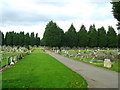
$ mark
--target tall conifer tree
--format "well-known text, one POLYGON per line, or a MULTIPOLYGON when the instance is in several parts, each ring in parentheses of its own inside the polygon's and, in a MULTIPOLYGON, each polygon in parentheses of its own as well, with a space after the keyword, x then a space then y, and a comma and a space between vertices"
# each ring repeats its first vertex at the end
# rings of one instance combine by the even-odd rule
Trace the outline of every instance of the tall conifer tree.
POLYGON ((86 47, 88 44, 88 34, 85 26, 83 24, 77 34, 78 36, 78 46, 82 47, 86 47))
POLYGON ((106 47, 107 45, 107 40, 106 29, 105 31, 104 27, 102 27, 98 29, 98 46, 101 47, 106 47))
POLYGON ((107 37, 108 43, 108 47, 112 47, 113 49, 113 47, 117 47, 117 35, 115 31, 112 26, 109 26, 108 28, 107 37))
POLYGON ((78 40, 76 30, 74 26, 73 25, 72 23, 70 27, 68 30, 65 34, 65 35, 67 46, 72 47, 73 47, 77 46, 78 40))
POLYGON ((89 34, 89 42, 88 40, 89 44, 89 47, 97 47, 98 45, 98 34, 96 30, 95 25, 91 25, 89 29, 88 36, 89 34))

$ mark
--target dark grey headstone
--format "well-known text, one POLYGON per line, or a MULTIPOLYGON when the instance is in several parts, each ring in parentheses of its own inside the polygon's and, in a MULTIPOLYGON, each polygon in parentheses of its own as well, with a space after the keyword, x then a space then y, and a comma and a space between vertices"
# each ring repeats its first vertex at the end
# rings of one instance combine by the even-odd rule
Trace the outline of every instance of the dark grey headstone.
POLYGON ((106 58, 103 56, 97 56, 96 59, 104 60, 106 58))
POLYGON ((118 54, 117 57, 120 61, 120 54, 118 54))

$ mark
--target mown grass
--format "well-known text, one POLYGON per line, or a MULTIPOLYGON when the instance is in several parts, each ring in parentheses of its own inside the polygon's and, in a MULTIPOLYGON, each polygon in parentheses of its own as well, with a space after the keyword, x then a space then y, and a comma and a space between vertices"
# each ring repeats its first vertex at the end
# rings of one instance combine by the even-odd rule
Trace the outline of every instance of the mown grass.
POLYGON ((2 83, 3 88, 85 88, 87 87, 87 83, 85 79, 81 76, 74 72, 58 61, 54 58, 47 54, 46 54, 41 50, 38 49, 34 51, 34 52, 27 56, 23 59, 17 63, 13 66, 9 68, 5 71, 3 73, 2 77, 3 85, 2 83))

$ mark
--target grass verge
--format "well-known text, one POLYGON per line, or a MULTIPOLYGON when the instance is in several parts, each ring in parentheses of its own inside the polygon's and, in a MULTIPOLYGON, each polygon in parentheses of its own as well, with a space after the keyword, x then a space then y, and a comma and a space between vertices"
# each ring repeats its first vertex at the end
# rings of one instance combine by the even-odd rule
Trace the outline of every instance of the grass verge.
POLYGON ((3 88, 87 88, 87 83, 85 79, 81 76, 68 68, 64 65, 51 56, 47 54, 46 54, 41 50, 38 49, 34 51, 34 52, 27 56, 23 59, 17 63, 13 66, 8 68, 7 70, 3 72, 2 76, 2 80, 3 84, 2 83, 3 88))

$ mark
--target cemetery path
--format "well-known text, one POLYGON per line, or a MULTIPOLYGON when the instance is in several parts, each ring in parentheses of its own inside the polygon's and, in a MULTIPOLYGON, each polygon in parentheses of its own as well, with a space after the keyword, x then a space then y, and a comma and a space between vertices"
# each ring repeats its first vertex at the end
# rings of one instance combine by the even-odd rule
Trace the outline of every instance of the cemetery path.
POLYGON ((102 68, 90 65, 91 64, 88 64, 75 60, 61 56, 57 54, 53 53, 49 51, 46 51, 46 53, 47 53, 55 58, 60 62, 63 63, 63 64, 71 69, 81 75, 87 80, 88 84, 88 88, 118 88, 118 73, 114 71, 112 71, 102 68))

